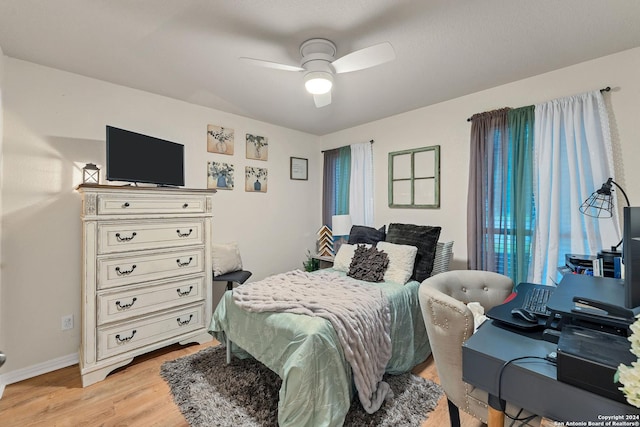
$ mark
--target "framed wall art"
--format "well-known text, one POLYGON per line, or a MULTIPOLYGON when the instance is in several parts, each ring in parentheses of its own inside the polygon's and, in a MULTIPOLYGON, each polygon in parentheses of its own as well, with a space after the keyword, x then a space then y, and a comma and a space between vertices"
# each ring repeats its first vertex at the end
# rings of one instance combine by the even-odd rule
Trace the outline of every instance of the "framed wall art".
POLYGON ((388 186, 389 208, 420 208, 431 209, 440 207, 440 145, 432 146, 389 153, 389 179, 388 186))
POLYGON ((308 180, 308 159, 295 157, 290 157, 290 179, 295 180, 308 180))
POLYGON ((234 166, 223 162, 210 161, 207 165, 207 188, 225 190, 233 190, 234 186, 234 166))
POLYGON ((258 192, 267 193, 267 178, 268 173, 266 168, 253 167, 247 166, 245 169, 245 191, 250 192, 258 192))
POLYGON ((246 158, 249 159, 261 160, 265 161, 268 160, 268 140, 265 136, 260 136, 247 133, 246 136, 246 158))
POLYGON ((207 151, 213 153, 232 155, 234 154, 234 129, 211 125, 207 125, 207 151))

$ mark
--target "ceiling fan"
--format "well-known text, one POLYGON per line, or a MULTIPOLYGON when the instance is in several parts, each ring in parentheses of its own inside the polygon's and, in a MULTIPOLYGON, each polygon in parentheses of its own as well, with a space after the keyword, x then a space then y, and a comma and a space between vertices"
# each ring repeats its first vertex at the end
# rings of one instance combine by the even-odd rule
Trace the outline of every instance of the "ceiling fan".
POLYGON ((331 91, 334 75, 370 68, 391 61, 395 59, 395 51, 388 41, 355 51, 336 59, 336 45, 328 39, 315 38, 305 41, 300 47, 301 61, 299 66, 290 65, 257 59, 243 57, 239 60, 255 65, 287 71, 305 72, 304 78, 306 90, 313 95, 315 106, 319 108, 331 104, 331 91))

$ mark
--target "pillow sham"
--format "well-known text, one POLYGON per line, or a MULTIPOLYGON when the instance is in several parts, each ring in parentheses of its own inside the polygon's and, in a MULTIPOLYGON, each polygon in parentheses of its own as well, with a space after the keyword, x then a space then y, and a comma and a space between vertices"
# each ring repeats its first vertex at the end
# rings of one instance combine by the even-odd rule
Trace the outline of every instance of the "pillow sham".
POLYGON ((389 225, 386 237, 387 242, 403 245, 409 245, 417 247, 417 253, 411 277, 411 279, 421 282, 430 276, 432 271, 436 248, 441 230, 440 226, 424 226, 409 224, 403 224, 393 223, 389 225))
MULTIPOLYGON (((340 247, 337 253, 334 258, 333 269, 344 272, 348 272, 350 267, 351 262, 357 247, 356 245, 344 243, 340 247)), ((371 245, 365 245, 366 248, 371 247, 371 245)))
POLYGON ((388 256, 385 252, 377 250, 374 246, 368 248, 363 245, 358 245, 354 253, 347 275, 355 279, 372 282, 380 282, 384 280, 384 275, 389 262, 388 256))
POLYGON ((350 244, 370 244, 375 245, 377 242, 385 240, 386 232, 385 234, 386 226, 382 226, 379 230, 372 227, 357 225, 353 225, 350 231, 348 242, 350 244))
POLYGON ((375 247, 388 255, 389 261, 387 269, 384 275, 384 280, 387 281, 405 285, 409 280, 413 271, 414 263, 418 249, 415 246, 403 245, 380 241, 375 247))
POLYGON ((242 270, 242 263, 239 248, 237 242, 233 242, 229 243, 212 243, 212 255, 213 273, 214 277, 234 271, 242 270))

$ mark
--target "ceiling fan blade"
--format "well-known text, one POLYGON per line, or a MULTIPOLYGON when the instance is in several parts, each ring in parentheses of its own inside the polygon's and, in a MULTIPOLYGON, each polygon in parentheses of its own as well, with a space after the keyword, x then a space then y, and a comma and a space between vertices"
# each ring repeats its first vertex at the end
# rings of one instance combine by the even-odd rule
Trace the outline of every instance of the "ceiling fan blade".
POLYGON ((244 62, 253 65, 281 70, 288 71, 304 71, 304 68, 298 67, 300 66, 295 66, 284 64, 268 61, 263 60, 244 57, 240 57, 239 59, 244 62))
POLYGON ((319 95, 314 95, 314 101, 317 108, 320 108, 328 105, 331 104, 332 99, 331 98, 331 91, 327 92, 327 93, 319 95))
POLYGON ((337 73, 345 73, 369 68, 391 61, 395 59, 395 52, 392 46, 389 42, 384 42, 379 44, 358 50, 348 54, 332 62, 333 67, 337 73))

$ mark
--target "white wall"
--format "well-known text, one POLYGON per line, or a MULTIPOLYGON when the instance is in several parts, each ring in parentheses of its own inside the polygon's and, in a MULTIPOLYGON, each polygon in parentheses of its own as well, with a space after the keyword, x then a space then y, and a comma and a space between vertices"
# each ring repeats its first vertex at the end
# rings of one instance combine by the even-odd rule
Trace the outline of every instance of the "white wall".
POLYGON ((185 187, 206 188, 207 161, 215 160, 234 164, 236 171, 235 190, 218 191, 214 198, 214 242, 238 241, 240 245, 244 266, 254 274, 252 280, 262 278, 269 274, 301 267, 307 250, 315 248, 315 233, 320 226, 320 177, 314 169, 320 154, 318 137, 249 119, 10 58, 5 56, 4 157, 2 203, 2 303, 0 315, 4 337, 3 350, 10 356, 2 372, 24 368, 77 352, 79 345, 79 328, 61 332, 61 315, 74 314, 76 325, 80 320, 80 245, 81 241, 80 198, 74 189, 81 182, 81 169, 88 161, 103 166, 105 161, 105 125, 111 125, 185 144, 185 187), (206 149, 206 124, 219 125, 235 129, 235 152, 233 156, 208 153, 206 149), (265 194, 244 192, 244 170, 246 164, 268 168, 268 190, 265 194), (268 161, 246 160, 244 137, 246 132, 269 137, 268 161), (310 158, 309 181, 289 180, 289 156, 310 158))
POLYGON ((24 368, 76 352, 79 345, 78 329, 60 332, 60 316, 72 313, 79 322, 80 306, 80 200, 74 189, 80 181, 80 168, 89 160, 104 165, 104 125, 110 124, 186 144, 186 187, 205 188, 207 159, 232 162, 241 172, 246 164, 259 165, 263 162, 245 160, 243 146, 236 141, 236 154, 232 157, 206 153, 206 124, 216 124, 235 128, 237 136, 249 132, 269 137, 269 191, 265 194, 245 193, 239 184, 234 191, 219 191, 215 197, 215 241, 239 241, 245 266, 254 272, 254 279, 300 266, 307 248, 313 248, 320 219, 322 160, 319 150, 374 139, 376 225, 398 222, 441 225, 443 240, 455 240, 455 268, 466 268, 466 210, 470 124, 465 120, 473 114, 505 106, 518 107, 608 86, 615 90, 604 96, 610 100, 618 182, 622 183, 634 205, 640 204, 640 168, 635 164, 640 157, 640 80, 636 77, 640 66, 640 47, 592 61, 366 124, 319 138, 280 127, 4 57, 4 135, 1 210, 2 256, 0 285, 0 343, 10 359, 0 373, 24 368), (429 210, 393 209, 387 208, 387 170, 388 152, 431 145, 441 145, 441 209, 429 210), (309 158, 309 182, 289 180, 289 156, 309 158))
POLYGON ((466 268, 467 257, 466 230, 466 215, 468 184, 470 123, 465 120, 475 113, 506 107, 520 107, 610 86, 613 90, 604 95, 610 107, 617 181, 623 186, 633 205, 640 205, 640 81, 638 74, 640 67, 640 47, 630 50, 448 101, 387 118, 322 137, 323 150, 374 138, 375 222, 378 227, 393 222, 401 222, 442 226, 441 240, 454 240, 454 268, 466 268), (441 145, 441 209, 392 209, 387 206, 388 152, 432 145, 441 145))

